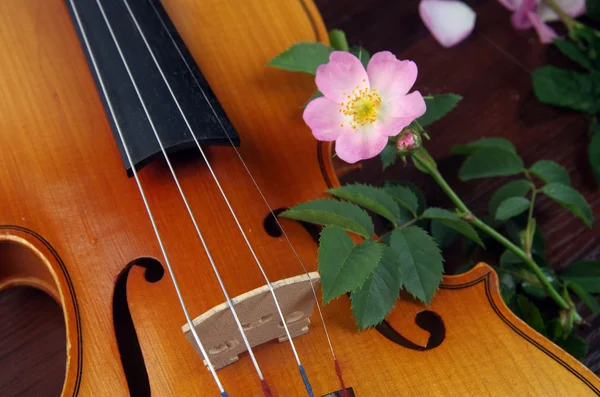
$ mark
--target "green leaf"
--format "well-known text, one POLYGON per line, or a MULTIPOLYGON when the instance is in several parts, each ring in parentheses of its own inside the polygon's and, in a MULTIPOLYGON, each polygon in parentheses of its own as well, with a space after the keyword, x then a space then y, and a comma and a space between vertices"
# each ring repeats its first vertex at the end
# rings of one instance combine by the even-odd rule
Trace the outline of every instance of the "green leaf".
POLYGON ((595 294, 600 294, 600 261, 588 260, 581 260, 574 263, 561 273, 560 277, 563 280, 575 283, 584 288, 588 293, 595 294))
POLYGON ((348 185, 337 188, 329 189, 327 192, 335 197, 340 198, 361 206, 378 214, 389 220, 395 226, 397 226, 397 220, 400 216, 398 205, 393 197, 384 191, 386 190, 367 185, 355 184, 353 185, 348 185))
POLYGON ((300 204, 280 214, 281 217, 328 226, 333 225, 338 226, 343 229, 360 235, 367 239, 371 238, 374 232, 374 226, 370 217, 367 212, 355 205, 350 203, 340 201, 325 199, 320 199, 300 204))
POLYGON ((546 183, 560 183, 566 185, 570 185, 570 179, 569 175, 567 171, 564 167, 560 165, 555 162, 547 160, 540 160, 533 165, 530 169, 530 172, 539 178, 546 183))
POLYGON ((397 149, 395 145, 394 144, 390 144, 388 143, 384 148, 380 154, 380 156, 383 166, 383 170, 393 165, 396 161, 398 157, 397 154, 397 149))
POLYGON ((443 224, 448 227, 452 228, 466 237, 474 241, 480 246, 485 248, 484 245, 476 231, 470 224, 463 220, 455 213, 444 209, 432 207, 428 209, 422 214, 421 218, 434 220, 443 224))
POLYGON ((597 314, 600 313, 600 305, 595 298, 588 293, 583 287, 573 282, 567 282, 566 284, 567 288, 571 290, 576 295, 589 307, 593 314, 597 314))
POLYGON ((336 50, 349 52, 349 47, 348 42, 346 36, 344 32, 338 29, 334 29, 329 32, 329 40, 331 47, 336 50))
POLYGON ((588 348, 588 343, 583 339, 571 333, 566 339, 559 339, 554 341, 557 345, 577 359, 580 360, 584 358, 587 354, 588 348))
POLYGON ((309 98, 305 104, 300 107, 302 108, 306 108, 306 107, 311 101, 315 99, 323 96, 323 94, 319 91, 317 91, 309 98))
POLYGON ((384 190, 390 195, 402 206, 410 211, 415 216, 419 206, 418 199, 414 192, 409 188, 404 186, 397 185, 390 186, 384 187, 384 190))
POLYGON ((383 255, 380 263, 375 269, 372 275, 366 280, 362 286, 354 290, 351 295, 352 311, 358 326, 361 330, 378 324, 385 319, 388 313, 392 310, 399 295, 399 291, 402 285, 402 279, 397 255, 389 246, 383 246, 383 255))
POLYGON ((535 330, 543 335, 547 334, 543 318, 541 313, 538 307, 529 300, 525 295, 519 294, 517 300, 519 311, 518 316, 535 330))
POLYGON ((476 151, 467 158, 462 165, 459 171, 459 178, 462 182, 480 178, 513 175, 521 173, 524 169, 524 165, 522 159, 516 154, 508 150, 496 148, 489 148, 476 151))
POLYGON ((592 19, 597 22, 600 22, 600 1, 596 0, 586 0, 586 15, 592 19))
POLYGON ((360 46, 354 46, 350 48, 350 52, 354 55, 359 58, 365 68, 367 68, 369 62, 371 57, 368 51, 360 46))
POLYGON ((459 95, 455 94, 439 94, 425 99, 426 105, 426 113, 417 120, 422 127, 429 125, 440 119, 454 109, 463 98, 459 95))
POLYGON ((501 202, 497 209, 495 216, 496 220, 503 221, 511 218, 521 214, 529 209, 530 204, 530 200, 526 198, 522 197, 511 197, 501 202))
POLYGON ((290 71, 309 73, 314 75, 318 66, 329 62, 329 57, 333 49, 321 43, 313 42, 301 42, 291 46, 290 48, 278 55, 269 62, 268 65, 277 68, 290 71))
POLYGON ((585 198, 577 191, 571 187, 556 183, 551 183, 544 186, 541 190, 547 196, 572 212, 576 216, 580 218, 587 226, 591 228, 593 220, 593 214, 591 209, 585 198))
POLYGON ((458 145, 454 145, 451 150, 453 154, 462 155, 468 155, 482 149, 503 149, 511 152, 516 154, 516 149, 512 143, 508 140, 504 138, 492 137, 487 138, 483 138, 466 144, 458 145))
POLYGON ((507 273, 499 273, 499 279, 500 291, 504 302, 508 305, 513 299, 516 295, 516 284, 514 280, 513 276, 507 273))
POLYGON ((382 246, 372 240, 366 240, 360 244, 355 246, 348 234, 336 226, 327 226, 320 235, 318 255, 319 269, 322 284, 323 302, 325 304, 347 292, 352 291, 363 285, 367 279, 378 265, 382 255, 382 246))
POLYGON ((556 39, 552 41, 556 46, 564 55, 570 59, 588 70, 593 68, 593 64, 583 51, 572 41, 556 39))
POLYGON ((593 134, 588 148, 588 156, 590 164, 596 179, 598 185, 600 186, 600 123, 596 120, 592 124, 589 131, 593 134))
POLYGON ((542 103, 568 108, 593 115, 600 111, 600 72, 593 72, 585 74, 578 73, 570 70, 564 70, 551 66, 544 66, 533 71, 532 75, 534 92, 537 97, 542 103))
POLYGON ((513 265, 515 265, 523 263, 523 260, 520 258, 510 250, 509 249, 505 249, 501 255, 499 261, 502 266, 513 265))
MULTIPOLYGON (((522 269, 517 272, 522 281, 521 286, 524 292, 533 297, 540 299, 548 297, 549 293, 536 275, 528 270, 522 269)), ((541 270, 548 282, 554 287, 558 289, 559 285, 558 278, 552 269, 547 267, 542 267, 541 270)))
POLYGON ((458 235, 457 231, 451 228, 446 226, 442 223, 435 220, 430 221, 430 229, 432 237, 434 238, 439 247, 443 250, 449 247, 455 242, 458 235))
POLYGON ((443 269, 443 259, 438 247, 432 237, 424 230, 416 226, 412 226, 402 229, 397 229, 392 232, 390 242, 391 248, 395 251, 399 261, 403 278, 404 285, 407 291, 415 297, 426 303, 430 302, 442 279, 443 269))
POLYGON ((492 197, 489 203, 489 213, 495 215, 500 204, 507 199, 513 197, 524 197, 532 188, 532 184, 526 180, 522 179, 518 180, 512 181, 503 186, 496 191, 492 197))

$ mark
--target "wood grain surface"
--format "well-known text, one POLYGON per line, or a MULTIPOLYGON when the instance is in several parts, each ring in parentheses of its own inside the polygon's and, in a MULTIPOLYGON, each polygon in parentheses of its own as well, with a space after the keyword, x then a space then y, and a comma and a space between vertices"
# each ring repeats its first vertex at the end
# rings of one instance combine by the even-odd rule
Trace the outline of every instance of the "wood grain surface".
MULTIPOLYGON (((420 71, 417 87, 424 93, 455 92, 466 97, 457 111, 431 128, 432 141, 428 146, 448 178, 457 185, 459 192, 476 213, 484 213, 489 195, 506 181, 501 179, 483 183, 458 183, 455 178, 458 162, 449 156, 449 146, 485 136, 505 136, 513 141, 528 165, 542 157, 558 161, 569 169, 574 186, 582 191, 597 214, 600 210, 600 199, 586 160, 586 120, 577 114, 540 105, 533 96, 529 74, 535 67, 550 62, 561 64, 560 58, 553 49, 539 45, 532 32, 517 32, 512 30, 507 12, 494 0, 472 2, 478 13, 478 25, 474 34, 466 42, 451 50, 444 50, 430 37, 418 18, 416 11, 416 2, 317 0, 317 4, 328 28, 340 28, 346 31, 351 42, 359 42, 371 51, 390 50, 402 57, 416 61, 420 71)), ((65 369, 65 332, 59 308, 50 297, 31 289, 10 289, 0 294, 0 389, 1 396, 59 396, 65 369)), ((550 263, 557 269, 563 269, 575 260, 583 258, 600 259, 599 229, 588 230, 575 218, 543 198, 536 214, 548 242, 550 263)), ((447 203, 439 189, 424 177, 410 168, 398 165, 381 175, 379 160, 365 162, 360 172, 347 174, 343 181, 357 180, 378 183, 385 179, 410 179, 426 191, 431 204, 443 205, 447 203)), ((580 332, 591 342, 591 351, 584 363, 600 374, 600 319, 587 315, 590 327, 580 332)), ((448 264, 449 271, 461 264, 461 259, 452 257, 448 264)))

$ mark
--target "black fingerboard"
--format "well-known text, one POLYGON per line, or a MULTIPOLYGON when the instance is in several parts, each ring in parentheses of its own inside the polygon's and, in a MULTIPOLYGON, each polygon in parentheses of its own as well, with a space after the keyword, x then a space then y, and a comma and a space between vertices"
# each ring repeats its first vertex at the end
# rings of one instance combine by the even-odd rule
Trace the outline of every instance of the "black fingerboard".
POLYGON ((66 0, 67 6, 101 98, 126 170, 131 175, 131 168, 118 133, 117 124, 121 130, 137 170, 157 157, 162 158, 162 152, 150 122, 152 122, 168 154, 196 146, 192 135, 177 105, 178 102, 194 134, 201 145, 231 145, 228 136, 238 145, 239 137, 166 13, 159 0, 66 0), (173 98, 142 37, 145 37, 176 98, 177 102, 173 98), (118 50, 119 46, 150 116, 146 113, 118 50), (139 31, 126 5, 128 5, 143 34, 139 31), (101 80, 106 88, 107 95, 102 91, 101 80), (109 101, 116 116, 109 111, 109 101), (98 1, 104 11, 108 24, 101 11, 98 1), (109 23, 116 40, 110 34, 109 23), (93 60, 99 69, 96 73, 93 60))

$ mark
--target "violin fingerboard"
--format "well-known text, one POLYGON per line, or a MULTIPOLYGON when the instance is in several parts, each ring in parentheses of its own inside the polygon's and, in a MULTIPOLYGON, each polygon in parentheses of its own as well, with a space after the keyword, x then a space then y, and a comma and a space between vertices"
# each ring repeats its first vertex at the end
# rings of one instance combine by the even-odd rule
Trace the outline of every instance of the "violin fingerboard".
POLYGON ((159 137, 168 153, 196 146, 182 113, 183 113, 200 144, 219 145, 230 145, 229 136, 237 146, 240 139, 159 1, 155 0, 125 0, 121 1, 93 0, 66 0, 67 5, 102 101, 126 170, 131 175, 131 168, 116 126, 120 128, 137 170, 157 156, 163 157, 156 133, 159 137), (125 61, 137 86, 138 93, 126 68, 125 61), (161 70, 171 88, 174 98, 161 74, 161 70), (154 55, 155 62, 145 42, 147 42, 154 55), (155 135, 150 120, 156 129, 155 135), (105 19, 98 2, 104 11, 105 19))

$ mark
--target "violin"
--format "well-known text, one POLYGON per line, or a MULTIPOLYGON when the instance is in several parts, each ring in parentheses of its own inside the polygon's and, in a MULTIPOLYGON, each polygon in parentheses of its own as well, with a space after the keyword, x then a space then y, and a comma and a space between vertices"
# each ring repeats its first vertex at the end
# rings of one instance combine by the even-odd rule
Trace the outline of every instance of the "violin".
POLYGON ((316 142, 302 121, 300 107, 314 90, 311 79, 266 67, 268 60, 298 41, 327 42, 327 32, 315 5, 309 0, 3 0, 0 7, 0 290, 20 285, 37 287, 55 298, 62 308, 66 328, 67 362, 62 396, 457 396, 600 396, 600 381, 590 370, 514 316, 500 298, 497 274, 485 263, 460 276, 446 276, 428 308, 404 296, 387 319, 377 327, 358 333, 346 296, 322 307, 318 303, 317 245, 312 234, 303 225, 276 217, 278 211, 319 196, 329 187, 340 186, 332 163, 331 145, 316 142), (312 303, 291 313, 296 284, 312 303))

